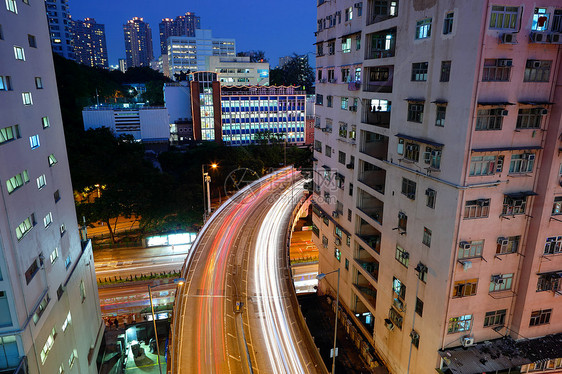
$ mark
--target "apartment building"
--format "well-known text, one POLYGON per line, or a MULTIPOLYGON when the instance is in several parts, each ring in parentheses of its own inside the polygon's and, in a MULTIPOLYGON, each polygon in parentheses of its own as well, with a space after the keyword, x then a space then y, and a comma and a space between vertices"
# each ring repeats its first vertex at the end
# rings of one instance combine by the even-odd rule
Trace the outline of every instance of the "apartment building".
POLYGON ((219 80, 223 86, 246 86, 250 85, 254 86, 258 85, 265 86, 269 85, 269 62, 250 62, 250 56, 233 57, 207 56, 207 66, 206 70, 215 72, 219 74, 219 80))
POLYGON ((184 16, 179 16, 174 19, 170 18, 164 18, 159 24, 159 29, 161 53, 163 55, 167 55, 167 41, 170 36, 184 36, 195 37, 195 29, 200 29, 200 17, 195 15, 193 12, 186 12, 184 16))
POLYGON ((72 33, 74 44, 76 62, 92 67, 108 68, 108 62, 105 29, 105 25, 97 23, 94 18, 86 18, 83 20, 74 20, 72 23, 72 33))
POLYGON ((45 0, 46 12, 48 20, 51 44, 53 52, 57 53, 67 59, 75 60, 74 48, 72 36, 72 24, 68 1, 69 0, 45 0))
POLYGON ((144 22, 143 18, 135 17, 123 25, 127 68, 136 67, 150 67, 150 64, 153 59, 152 31, 148 23, 144 22))
MULTIPOLYGON (((361 348, 367 360, 374 360, 374 351, 393 373, 477 373, 562 372, 562 249, 561 126, 561 78, 562 8, 559 1, 462 1, 318 0, 317 16, 317 88, 315 119, 314 237, 320 249, 320 272, 340 270, 340 301, 351 326, 370 344, 361 348)), ((320 291, 334 295, 338 276, 334 273, 320 282, 320 291)))
POLYGON ((0 373, 97 373, 96 359, 103 335, 104 327, 101 317, 91 243, 82 239, 78 227, 65 144, 45 6, 43 1, 34 2, 10 0, 0 6, 0 140, 0 283, 0 373))

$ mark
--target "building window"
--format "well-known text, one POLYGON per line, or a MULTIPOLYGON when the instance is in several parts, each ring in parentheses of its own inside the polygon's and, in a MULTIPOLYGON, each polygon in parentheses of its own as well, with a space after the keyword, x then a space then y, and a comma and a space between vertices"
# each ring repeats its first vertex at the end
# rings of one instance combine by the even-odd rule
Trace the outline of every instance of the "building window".
POLYGON ((540 310, 532 311, 529 326, 536 326, 540 325, 547 324, 549 323, 552 311, 552 309, 543 309, 545 310, 540 310))
POLYGON ((348 270, 349 270, 349 261, 346 257, 345 262, 345 269, 348 270))
POLYGON ((424 163, 429 164, 429 168, 435 170, 439 170, 440 168, 441 156, 441 150, 430 148, 432 147, 426 147, 423 155, 424 161, 424 163))
POLYGON ((43 365, 46 360, 47 356, 52 348, 54 344, 54 342, 56 335, 56 329, 53 327, 50 334, 47 339, 41 351, 40 356, 43 365))
POLYGON ((342 83, 349 83, 351 79, 350 78, 350 69, 348 68, 342 68, 341 71, 341 79, 342 83))
POLYGON ((429 229, 425 227, 424 227, 422 243, 428 247, 432 246, 431 245, 431 241, 432 231, 429 229))
POLYGON ((426 200, 426 206, 431 208, 434 209, 435 209, 436 196, 436 191, 432 189, 428 188, 425 193, 427 197, 426 200))
POLYGON ((48 117, 42 117, 42 126, 44 129, 50 127, 50 122, 48 117))
POLYGON ((397 326, 400 329, 402 329, 403 318, 400 313, 396 311, 392 306, 389 311, 389 318, 393 324, 397 326))
POLYGON ((527 196, 520 196, 514 197, 516 196, 505 195, 503 204, 502 215, 509 215, 524 214, 526 208, 527 196))
POLYGON ((503 117, 507 115, 507 110, 500 108, 496 108, 492 109, 481 109, 477 111, 476 131, 491 130, 501 130, 502 126, 503 117))
POLYGON ((48 156, 48 160, 49 166, 52 166, 57 163, 57 161, 54 155, 55 154, 52 154, 48 156))
POLYGON ((55 203, 57 203, 60 199, 60 194, 59 190, 56 190, 53 195, 55 203))
POLYGON ((34 35, 28 34, 28 39, 29 47, 36 48, 37 48, 37 46, 36 37, 34 35))
POLYGON ((347 110, 348 108, 348 103, 349 99, 346 97, 342 97, 341 100, 341 109, 343 110, 347 110))
POLYGON ((64 223, 60 225, 60 233, 61 237, 65 234, 66 230, 65 224, 64 223))
POLYGON ((344 152, 340 151, 339 150, 338 158, 338 162, 341 164, 345 164, 346 160, 346 154, 344 152))
POLYGON ((477 291, 478 279, 469 279, 471 280, 458 281, 454 283, 453 298, 458 298, 463 297, 472 296, 476 295, 477 291))
POLYGON ((13 140, 17 138, 20 138, 19 125, 14 125, 16 126, 11 126, 3 128, 0 128, 0 144, 13 140))
POLYGON ((424 104, 420 103, 408 103, 408 111, 407 120, 413 122, 422 123, 423 119, 424 104))
MULTIPOLYGON (((419 154, 420 148, 418 144, 414 143, 406 143, 406 149, 404 154, 404 158, 411 161, 418 162, 419 158, 419 154)), ((399 148, 403 143, 403 139, 399 139, 399 148)), ((397 153, 401 154, 399 151, 397 153)))
POLYGON ((0 76, 0 91, 8 91, 12 90, 11 77, 12 76, 0 76))
POLYGON ((328 44, 328 54, 330 55, 334 55, 335 53, 335 41, 329 41, 328 44))
POLYGON ((452 33, 453 28, 454 16, 454 12, 448 12, 446 15, 444 20, 443 33, 445 35, 452 33))
POLYGON ((513 273, 509 273, 511 274, 502 274, 492 275, 490 284, 489 288, 489 292, 502 291, 511 289, 513 278, 513 273))
POLYGON ((328 239, 327 237, 323 235, 322 238, 322 244, 324 248, 328 248, 328 239))
POLYGON ((458 259, 463 259, 481 257, 482 252, 484 244, 484 240, 480 240, 476 241, 466 242, 461 242, 458 254, 458 259))
POLYGON ((316 105, 323 105, 323 95, 319 94, 316 94, 316 105))
POLYGON ((62 325, 62 331, 65 332, 68 326, 68 325, 72 323, 71 317, 71 313, 69 311, 65 320, 62 325))
POLYGON ((427 283, 428 267, 422 263, 420 262, 419 262, 415 270, 418 271, 418 277, 422 282, 427 283))
POLYGON ((76 350, 73 350, 73 351, 70 356, 68 362, 69 370, 72 369, 73 366, 76 360, 77 354, 76 350))
POLYGON ((548 10, 545 8, 535 8, 532 23, 532 27, 530 28, 534 31, 547 31, 549 22, 550 14, 550 13, 545 12, 548 10))
POLYGON ((42 189, 46 184, 46 178, 44 174, 41 174, 36 180, 38 189, 42 189))
POLYGON ((334 252, 334 256, 337 260, 341 262, 341 251, 337 248, 335 248, 334 252))
POLYGON ((58 259, 59 255, 59 253, 58 248, 56 248, 51 252, 50 257, 50 263, 52 264, 58 259))
POLYGON ((333 97, 332 95, 328 95, 327 98, 327 107, 333 107, 333 97))
POLYGON ((510 164, 509 174, 526 173, 531 173, 533 170, 534 162, 535 158, 535 154, 529 153, 525 153, 521 154, 512 154, 510 164))
POLYGON ((325 147, 325 154, 327 157, 331 157, 332 153, 332 147, 327 145, 325 147))
POLYGON ((410 180, 406 178, 402 178, 402 190, 401 192, 411 200, 415 200, 416 188, 416 182, 410 180))
POLYGON ((336 81, 335 76, 335 70, 333 69, 328 69, 328 82, 333 83, 337 82, 336 81))
POLYGON ((488 217, 490 203, 490 199, 480 199, 476 200, 470 200, 466 202, 464 213, 464 219, 483 218, 488 217))
POLYGON ((35 224, 35 220, 33 214, 29 217, 28 217, 21 223, 16 227, 16 236, 18 241, 22 239, 24 236, 26 234, 32 229, 34 224, 35 224))
MULTIPOLYGON (((349 53, 351 52, 352 38, 350 37, 345 37, 347 38, 342 38, 341 45, 343 54, 344 53, 349 53)), ((349 74, 349 69, 347 69, 348 71, 349 74)), ((343 82, 343 77, 342 80, 343 82)))
POLYGON ((347 124, 343 122, 340 122, 339 125, 339 137, 344 138, 344 139, 347 138, 347 124))
POLYGON ((36 311, 33 316, 33 320, 36 325, 37 323, 44 312, 47 306, 50 301, 50 296, 49 298, 48 292, 47 294, 43 299, 39 305, 36 311))
MULTIPOLYGON (((323 49, 323 45, 324 44, 321 43, 317 44, 317 56, 320 57, 324 55, 323 49)), ((319 80, 321 79, 321 75, 319 75, 319 80)), ((321 71, 320 69, 319 74, 321 71)))
POLYGON ((508 254, 515 253, 517 252, 520 240, 520 236, 512 236, 507 238, 503 237, 498 238, 497 245, 496 254, 508 254))
POLYGON ((538 278, 537 288, 537 292, 550 291, 558 293, 562 288, 562 278, 558 277, 558 273, 554 272, 554 273, 541 274, 538 278))
POLYGON ((29 182, 29 176, 27 170, 24 170, 24 171, 18 174, 6 181, 6 185, 8 193, 9 194, 13 193, 15 190, 21 187, 25 184, 29 182))
POLYGON ((407 220, 408 218, 406 214, 402 212, 399 212, 398 217, 398 228, 400 231, 401 232, 406 232, 407 230, 407 220))
POLYGON ((422 39, 429 38, 431 35, 431 29, 432 19, 428 18, 423 20, 417 21, 416 26, 416 32, 415 39, 422 39))
POLYGON ((409 264, 409 257, 410 257, 409 253, 399 246, 398 245, 396 246, 395 259, 407 268, 409 264))
POLYGON ((554 198, 554 202, 552 211, 552 215, 557 215, 562 214, 562 196, 558 196, 554 198))
POLYGON ((315 139, 314 146, 314 150, 319 153, 323 152, 322 151, 322 143, 320 141, 316 140, 315 139))
POLYGON ((454 317, 450 318, 448 324, 448 333, 450 334, 459 332, 470 331, 471 329, 472 319, 472 315, 461 315, 463 316, 454 317))
POLYGON ((16 14, 18 13, 17 8, 16 0, 6 0, 6 6, 7 10, 16 14))
POLYGON ((53 219, 52 217, 52 213, 50 211, 44 218, 44 227, 46 228, 51 224, 53 219))
POLYGON ((436 108, 436 119, 435 126, 442 127, 444 127, 446 112, 446 106, 444 105, 438 105, 436 108))
POLYGON ((43 89, 44 87, 43 88, 42 78, 40 77, 35 77, 35 82, 37 90, 38 89, 43 89))
POLYGON ((416 298, 415 312, 421 317, 423 316, 423 305, 424 305, 423 301, 418 298, 416 298))
POLYGON ((519 109, 518 114, 516 126, 517 129, 539 129, 541 126, 541 121, 546 111, 544 108, 530 108, 526 109, 519 109))
POLYGON ((417 63, 412 63, 412 68, 411 81, 427 81, 428 69, 428 62, 421 62, 417 63))
POLYGON ((69 256, 65 259, 65 268, 67 271, 70 266, 72 262, 71 257, 71 255, 67 255, 69 256))
POLYGON ((415 348, 419 348, 419 345, 420 337, 419 333, 414 330, 412 330, 410 334, 411 339, 411 343, 415 348))
POLYGON ((486 312, 484 322, 484 327, 500 326, 504 325, 506 313, 506 309, 501 309, 503 310, 498 310, 494 311, 486 312))
POLYGON ((23 92, 22 95, 22 100, 24 105, 28 106, 33 104, 32 97, 31 93, 29 92, 23 92))
POLYGON ((549 80, 552 62, 553 61, 547 60, 527 60, 524 75, 524 82, 548 82, 549 80))
POLYGON ((80 289, 81 301, 84 302, 86 298, 86 294, 85 285, 83 280, 81 280, 80 285, 80 289))
POLYGON ((503 168, 503 164, 504 156, 472 156, 471 161, 469 175, 472 176, 477 176, 492 175, 497 172, 501 172, 503 168))
POLYGON ((0 23, 0 40, 4 40, 4 36, 2 26, 0 23))
POLYGON ((32 280, 38 271, 39 269, 39 267, 37 263, 37 260, 34 260, 30 267, 29 267, 25 273, 26 283, 27 284, 29 284, 32 280))
POLYGON ((345 21, 349 21, 353 19, 353 7, 350 7, 345 9, 345 21))
POLYGON ((352 213, 351 209, 348 209, 348 211, 347 218, 350 223, 352 220, 352 213))
POLYGON ((506 82, 510 80, 510 74, 512 66, 512 59, 485 59, 484 64, 482 80, 484 82, 488 82, 492 81, 499 82, 501 81, 506 82))
POLYGON ((519 11, 519 7, 501 6, 493 5, 492 8, 489 29, 497 29, 516 30, 517 24, 517 20, 519 11))
POLYGON ((552 32, 562 32, 562 9, 557 9, 555 10, 554 11, 554 15, 553 19, 552 28, 551 27, 552 32))
POLYGON ((451 61, 442 61, 441 66, 440 78, 440 82, 449 82, 450 78, 451 66, 451 61))
POLYGON ((40 146, 39 135, 34 135, 29 137, 30 145, 31 149, 35 149, 39 147, 40 146))
POLYGON ((24 50, 23 48, 18 46, 14 46, 14 52, 16 61, 17 60, 25 61, 25 55, 24 50))
POLYGON ((396 298, 403 301, 405 300, 406 288, 406 287, 398 278, 394 277, 393 278, 393 290, 396 298))

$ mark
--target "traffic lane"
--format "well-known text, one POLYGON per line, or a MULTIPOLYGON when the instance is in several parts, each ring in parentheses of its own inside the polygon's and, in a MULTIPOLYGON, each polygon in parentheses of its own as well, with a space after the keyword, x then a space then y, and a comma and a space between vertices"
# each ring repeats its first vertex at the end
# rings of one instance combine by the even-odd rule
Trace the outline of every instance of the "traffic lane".
POLYGON ((132 258, 137 259, 163 257, 184 254, 184 255, 188 254, 191 246, 191 244, 184 244, 180 245, 142 248, 126 248, 112 249, 94 250, 94 261, 97 265, 98 262, 102 263, 107 262, 129 260, 132 258))

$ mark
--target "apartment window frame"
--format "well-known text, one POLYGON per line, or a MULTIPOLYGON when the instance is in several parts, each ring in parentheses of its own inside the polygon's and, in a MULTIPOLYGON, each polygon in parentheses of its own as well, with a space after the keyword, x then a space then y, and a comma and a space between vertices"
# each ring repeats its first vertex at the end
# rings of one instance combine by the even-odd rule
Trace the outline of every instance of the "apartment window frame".
POLYGON ((12 193, 26 184, 30 181, 28 172, 27 170, 23 170, 22 172, 17 174, 6 181, 6 187, 8 194, 12 194, 12 193))
POLYGON ((554 10, 553 19, 551 30, 553 32, 557 32, 562 33, 562 9, 556 9, 554 10))
POLYGON ((476 124, 475 131, 499 131, 502 129, 503 119, 504 117, 503 113, 505 109, 501 107, 497 108, 485 109, 478 109, 477 114, 476 124))
POLYGON ((484 64, 482 78, 482 82, 509 82, 511 77, 512 63, 512 59, 485 59, 484 64))
POLYGON ((32 230, 35 224, 34 214, 31 214, 30 216, 26 218, 16 227, 15 231, 17 240, 20 241, 32 230))
POLYGON ((50 154, 48 157, 49 168, 50 167, 54 166, 57 162, 58 162, 54 154, 50 154))
POLYGON ((450 75, 451 71, 452 61, 448 60, 443 60, 445 61, 441 61, 440 80, 440 82, 449 82, 450 80, 450 75))
POLYGON ((472 327, 473 319, 473 314, 468 314, 466 315, 462 315, 457 317, 453 317, 449 318, 448 325, 447 333, 450 334, 461 332, 471 331, 472 327))
POLYGON ((406 142, 405 145, 403 155, 404 153, 404 158, 410 161, 417 162, 419 161, 420 153, 420 145, 416 143, 406 142))
POLYGON ((37 188, 40 190, 46 186, 46 178, 45 174, 41 174, 40 176, 36 178, 36 180, 37 188))
POLYGON ((11 76, 0 76, 0 91, 11 91, 13 90, 11 76))
POLYGON ((435 209, 436 199, 436 191, 430 188, 427 188, 425 193, 427 197, 426 200, 426 206, 432 209, 435 209))
POLYGON ((516 30, 518 25, 519 11, 519 7, 515 6, 510 6, 492 5, 489 25, 489 29, 504 30, 516 30))
POLYGON ((553 202, 553 207, 551 215, 558 215, 562 214, 562 196, 555 196, 553 202))
POLYGON ((550 18, 550 13, 547 13, 547 7, 535 7, 533 16, 531 30, 534 31, 541 32, 548 31, 548 29, 550 18))
POLYGON ((408 104, 408 108, 407 121, 412 122, 419 123, 423 123, 424 103, 422 102, 409 102, 408 104))
POLYGON ((474 296, 477 294, 478 280, 476 277, 475 279, 471 279, 459 281, 454 282, 453 293, 452 298, 460 298, 474 296))
POLYGON ((334 107, 333 106, 333 96, 331 95, 327 95, 326 98, 326 106, 330 108, 334 107))
POLYGON ((31 92, 22 92, 22 101, 24 106, 29 106, 33 105, 33 100, 31 92))
POLYGON ((516 125, 516 129, 540 129, 542 124, 542 118, 545 116, 541 113, 545 110, 541 107, 535 107, 533 108, 522 108, 518 109, 518 115, 516 125))
POLYGON ((550 309, 543 309, 532 311, 531 314, 530 318, 529 327, 539 326, 542 325, 549 324, 552 312, 552 308, 548 308, 550 309))
MULTIPOLYGON (((25 55, 25 51, 23 47, 17 46, 15 46, 13 47, 14 51, 14 55, 16 60, 21 61, 26 61, 25 55)), ((8 1, 10 0, 6 0, 8 1)))
POLYGON ((486 328, 488 327, 503 326, 505 322, 505 318, 507 313, 507 309, 503 309, 499 310, 491 311, 485 313, 484 322, 483 327, 486 328))
POLYGON ((511 290, 513 284, 514 278, 514 273, 508 273, 506 274, 498 274, 492 275, 489 288, 490 293, 496 292, 507 291, 511 290))
POLYGON ((427 247, 431 247, 432 231, 426 227, 424 227, 422 240, 422 244, 426 245, 427 247))
POLYGON ((550 75, 552 66, 552 60, 527 60, 525 69, 523 82, 549 83, 550 79, 550 75))
POLYGON ((345 165, 346 161, 346 153, 342 151, 338 151, 338 162, 341 164, 345 165))
POLYGON ((463 217, 465 219, 472 219, 487 218, 489 215, 489 211, 491 199, 477 199, 475 200, 467 200, 465 203, 465 207, 463 217))
POLYGON ((428 62, 417 62, 412 64, 411 81, 414 82, 418 81, 419 82, 423 82, 427 81, 428 77, 428 62))
POLYGON ((349 106, 349 98, 347 97, 341 97, 341 104, 340 108, 343 110, 347 110, 349 106))
POLYGON ((457 257, 458 260, 478 258, 482 256, 482 254, 484 246, 484 240, 474 240, 467 243, 471 244, 469 249, 464 249, 463 247, 459 247, 459 249, 457 257))
POLYGON ((558 293, 562 290, 562 279, 555 273, 548 273, 544 274, 539 274, 537 281, 537 287, 536 291, 538 292, 549 291, 553 292, 558 293))
POLYGON ((454 11, 450 11, 445 14, 443 28, 443 35, 447 35, 452 33, 453 32, 454 18, 454 11))
POLYGON ((407 197, 412 200, 415 200, 416 194, 417 184, 416 182, 404 177, 402 179, 402 186, 401 193, 407 197))
POLYGON ((416 298, 415 311, 421 318, 423 315, 423 310, 424 302, 420 299, 417 296, 416 298))
POLYGON ((431 17, 417 21, 416 24, 415 39, 420 40, 427 39, 431 37, 432 19, 431 17))
POLYGON ((33 48, 37 48, 37 40, 35 36, 31 34, 28 34, 28 41, 29 47, 33 48))
POLYGON ((491 155, 484 155, 480 156, 472 156, 469 171, 469 176, 485 176, 494 175, 497 171, 497 165, 498 157, 491 155))
POLYGON ((40 139, 38 134, 36 134, 29 137, 30 146, 32 150, 37 148, 40 147, 40 139))
POLYGON ((342 138, 346 139, 348 135, 348 131, 347 130, 348 126, 347 123, 343 122, 339 122, 339 129, 338 133, 340 138, 342 138))
POLYGON ((443 127, 445 126, 446 112, 447 106, 445 105, 437 105, 436 108, 436 115, 435 126, 439 127, 443 127))
POLYGON ((36 89, 42 89, 44 88, 42 78, 40 77, 35 77, 35 81, 36 89))
POLYGON ((5 2, 7 10, 15 14, 18 14, 17 5, 17 4, 16 0, 6 0, 5 2))
POLYGON ((504 239, 508 241, 508 243, 507 244, 503 244, 499 238, 498 239, 496 251, 496 255, 503 255, 508 254, 517 253, 521 239, 521 236, 517 235, 519 236, 511 236, 504 239))
POLYGON ((502 215, 511 215, 513 216, 518 215, 525 214, 528 196, 524 196, 520 198, 515 198, 508 195, 504 195, 504 198, 502 210, 502 215))
POLYGON ((409 260, 410 256, 409 252, 408 252, 400 246, 396 245, 395 255, 395 259, 400 263, 406 268, 408 268, 409 264, 409 260))
POLYGON ((534 153, 515 153, 511 155, 509 171, 509 174, 524 174, 533 173, 534 163, 536 156, 534 153))

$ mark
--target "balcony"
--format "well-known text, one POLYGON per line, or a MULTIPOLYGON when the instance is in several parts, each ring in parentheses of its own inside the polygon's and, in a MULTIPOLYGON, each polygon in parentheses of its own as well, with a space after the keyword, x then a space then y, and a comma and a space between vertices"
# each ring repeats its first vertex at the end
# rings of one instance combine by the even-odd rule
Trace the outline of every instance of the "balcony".
POLYGON ((354 259, 357 265, 365 270, 371 277, 374 281, 378 281, 379 269, 379 262, 365 249, 358 244, 355 254, 354 259))
MULTIPOLYGON (((354 306, 353 311, 356 317, 361 323, 362 326, 372 335, 374 331, 374 318, 372 313, 358 296, 354 293, 353 298, 354 302, 354 306)), ((355 289, 355 293, 360 293, 359 289, 355 289)))
POLYGON ((361 130, 360 147, 360 152, 380 160, 386 160, 388 152, 388 137, 368 131, 361 130))
POLYGON ((367 25, 369 25, 389 19, 398 16, 398 1, 384 0, 368 0, 367 19, 367 25))
POLYGON ((359 217, 359 227, 356 234, 364 243, 376 253, 380 253, 381 240, 381 236, 380 232, 363 219, 359 217))
POLYGON ((371 218, 376 222, 382 225, 383 223, 383 213, 384 203, 380 200, 374 197, 368 193, 359 188, 358 189, 358 197, 357 208, 371 218))
POLYGON ((377 290, 374 288, 366 277, 358 271, 356 271, 356 280, 353 282, 354 290, 360 294, 367 303, 367 304, 372 310, 376 310, 376 302, 377 290))
POLYGON ((367 43, 366 54, 365 59, 378 59, 383 58, 394 57, 395 53, 396 33, 396 28, 386 30, 370 34, 368 34, 366 39, 367 43))
POLYGON ((366 68, 365 81, 363 88, 363 92, 370 92, 391 93, 393 89, 393 80, 394 66, 391 65, 387 66, 382 66, 372 67, 366 68))
POLYGON ((359 169, 359 175, 358 180, 364 184, 372 188, 379 193, 384 194, 385 188, 386 171, 383 169, 363 160, 360 160, 359 169))

